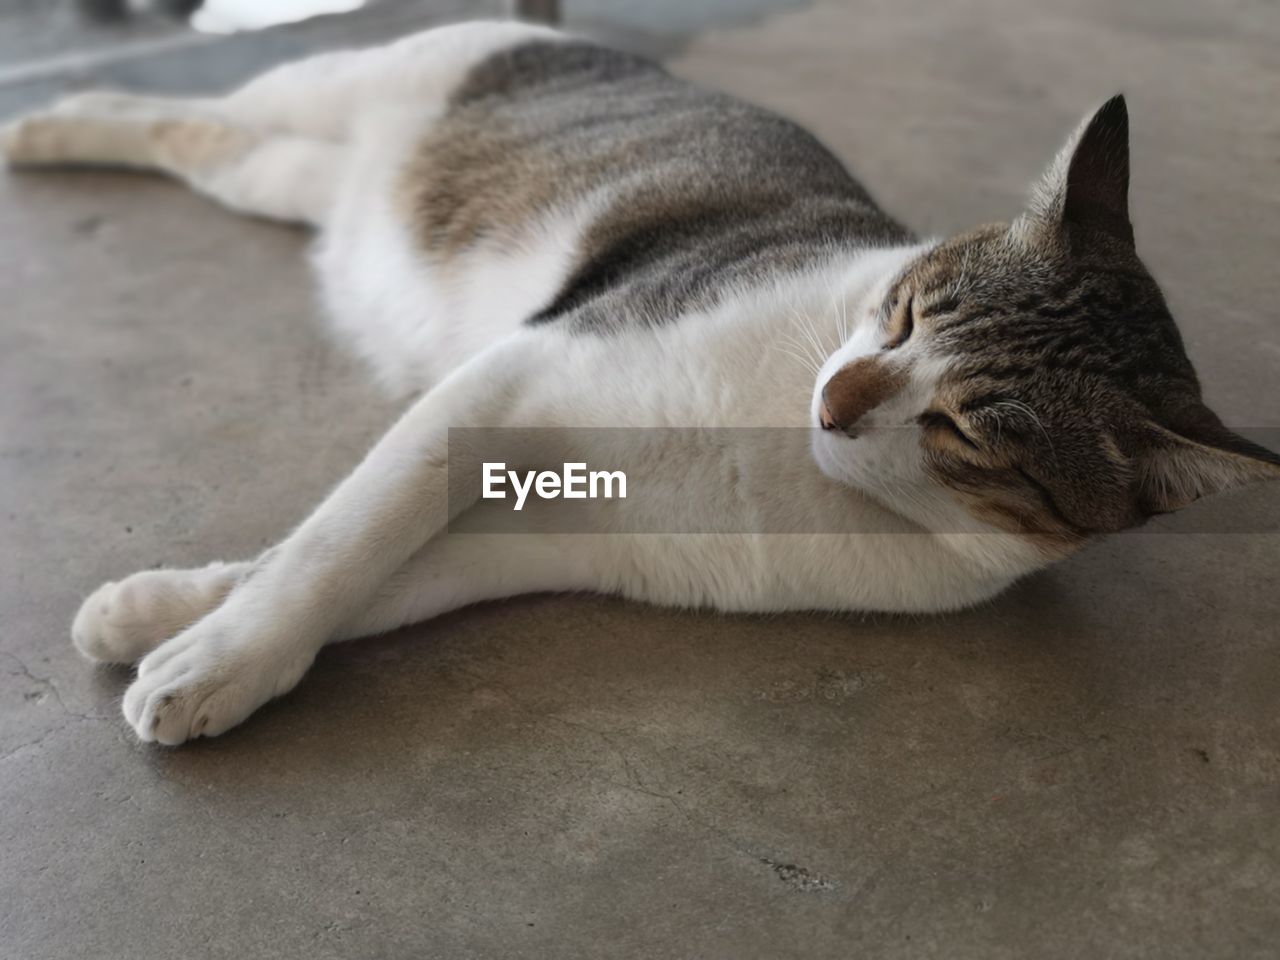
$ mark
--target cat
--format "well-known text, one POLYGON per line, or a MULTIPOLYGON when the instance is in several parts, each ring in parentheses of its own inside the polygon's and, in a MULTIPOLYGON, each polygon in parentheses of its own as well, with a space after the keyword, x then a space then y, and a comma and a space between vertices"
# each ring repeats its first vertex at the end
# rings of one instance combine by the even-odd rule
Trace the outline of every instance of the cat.
POLYGON ((315 268, 334 328, 391 390, 419 396, 348 478, 282 542, 252 561, 139 573, 93 592, 73 620, 72 641, 91 660, 139 664, 122 709, 139 739, 169 744, 222 733, 298 683, 324 643, 380 633, 478 601, 537 591, 601 591, 655 603, 736 611, 948 611, 979 603, 1093 540, 1222 490, 1280 476, 1280 458, 1228 431, 1207 407, 1159 288, 1137 257, 1128 210, 1128 117, 1124 99, 1111 98, 1077 128, 1017 218, 942 240, 921 240, 882 211, 817 139, 772 113, 678 80, 654 63, 538 27, 505 21, 440 27, 373 50, 329 53, 276 68, 226 96, 185 100, 87 92, 11 123, 0 138, 10 165, 112 164, 164 172, 237 211, 316 227, 315 268), (628 499, 578 503, 579 533, 551 531, 507 507, 464 534, 449 525, 483 513, 474 481, 450 484, 450 428, 538 428, 517 466, 527 470, 574 460, 574 427, 599 429, 615 439, 602 447, 631 481, 628 499), (700 446, 675 428, 742 429, 751 442, 700 446))

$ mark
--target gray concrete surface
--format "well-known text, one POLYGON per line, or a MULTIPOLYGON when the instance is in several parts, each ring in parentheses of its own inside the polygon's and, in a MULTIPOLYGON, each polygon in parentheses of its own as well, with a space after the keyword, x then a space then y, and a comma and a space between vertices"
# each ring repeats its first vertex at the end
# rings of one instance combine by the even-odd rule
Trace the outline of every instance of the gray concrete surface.
MULTIPOLYGON (((72 652, 66 630, 79 599, 102 580, 138 568, 252 554, 303 515, 394 414, 317 332, 297 233, 233 218, 163 182, 120 175, 0 176, 0 958, 26 960, 90 958, 851 957, 1275 957, 1280 937, 1280 542, 1275 533, 1192 534, 1198 528, 1275 529, 1280 489, 1226 497, 1152 533, 1109 540, 977 611, 941 618, 726 617, 646 608, 606 598, 536 597, 478 607, 386 638, 327 650, 300 689, 225 737, 172 751, 134 744, 117 712, 127 672, 91 669, 72 652)), ((1134 213, 1141 248, 1165 286, 1214 403, 1235 425, 1280 426, 1280 272, 1280 13, 1256 0, 1064 4, 1046 0, 895 1, 818 7, 693 41, 677 65, 685 73, 768 102, 808 122, 859 169, 890 207, 924 229, 944 231, 1011 214, 1025 186, 1086 106, 1123 87, 1134 121, 1134 213)))

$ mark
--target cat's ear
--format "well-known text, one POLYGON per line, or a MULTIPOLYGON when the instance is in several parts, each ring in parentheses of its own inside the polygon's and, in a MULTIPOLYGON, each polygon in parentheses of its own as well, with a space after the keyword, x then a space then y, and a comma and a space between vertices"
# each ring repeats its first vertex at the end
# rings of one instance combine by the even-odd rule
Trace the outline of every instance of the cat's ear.
POLYGON ((1134 458, 1137 482, 1138 509, 1145 515, 1165 513, 1183 508, 1201 497, 1266 480, 1280 480, 1280 456, 1228 430, 1210 410, 1198 403, 1190 413, 1180 417, 1177 430, 1150 422, 1143 428, 1139 451, 1134 458))
POLYGON ((1031 198, 1031 216, 1039 225, 1065 231, 1070 235, 1100 233, 1132 245, 1133 235, 1128 213, 1129 159, 1128 114, 1124 96, 1118 95, 1109 100, 1080 125, 1033 190, 1031 198))

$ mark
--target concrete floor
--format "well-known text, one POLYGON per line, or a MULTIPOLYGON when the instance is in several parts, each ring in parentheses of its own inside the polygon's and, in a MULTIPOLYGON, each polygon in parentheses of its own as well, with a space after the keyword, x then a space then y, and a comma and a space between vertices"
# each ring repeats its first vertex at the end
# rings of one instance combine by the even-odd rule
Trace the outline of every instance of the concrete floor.
MULTIPOLYGON (((1152 533, 1109 540, 977 611, 941 618, 728 617, 652 609, 607 598, 537 597, 478 607, 386 638, 329 649, 299 689, 226 737, 170 751, 133 743, 117 710, 128 672, 92 669, 74 654, 66 634, 79 600, 101 581, 144 567, 249 555, 279 537, 356 459, 393 413, 318 333, 297 232, 236 219, 163 182, 121 175, 0 176, 0 958, 85 958, 896 957, 1275 957, 1280 933, 1280 489, 1253 490, 1204 505, 1152 533)), ((767 102, 807 121, 858 168, 888 206, 924 230, 946 231, 1005 216, 1081 112, 1118 88, 1128 92, 1134 125, 1134 215, 1141 249, 1164 284, 1214 405, 1235 426, 1280 425, 1280 271, 1280 11, 1257 0, 1154 0, 1125 4, 970 0, 963 4, 875 2, 817 7, 694 40, 676 63, 681 72, 767 102)))

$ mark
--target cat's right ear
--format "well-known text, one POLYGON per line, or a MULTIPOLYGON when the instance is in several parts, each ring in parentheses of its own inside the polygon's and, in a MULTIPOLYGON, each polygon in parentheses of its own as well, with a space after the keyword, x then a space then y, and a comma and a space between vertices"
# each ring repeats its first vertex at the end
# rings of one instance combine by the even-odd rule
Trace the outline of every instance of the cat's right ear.
POLYGON ((1197 401, 1179 418, 1182 422, 1174 429, 1151 422, 1138 432, 1140 439, 1134 461, 1139 512, 1145 516, 1178 510, 1202 497, 1258 482, 1280 480, 1280 456, 1228 430, 1209 409, 1197 401))
POLYGON ((1129 158, 1128 112, 1123 95, 1117 95, 1106 102, 1079 126, 1032 191, 1028 217, 1037 226, 1064 234, 1072 241, 1102 235, 1133 246, 1133 234, 1128 213, 1129 158))

